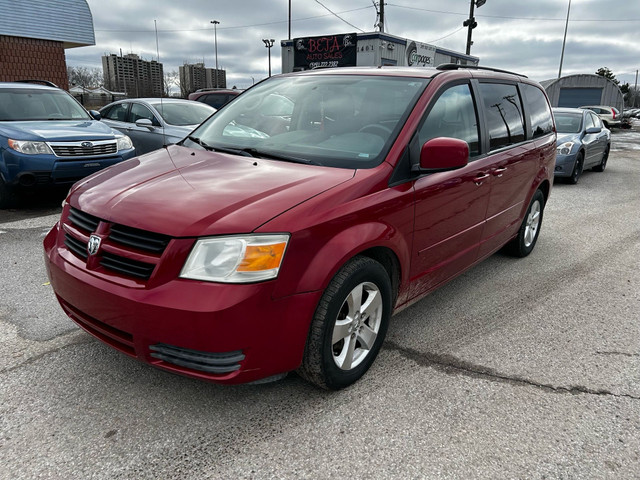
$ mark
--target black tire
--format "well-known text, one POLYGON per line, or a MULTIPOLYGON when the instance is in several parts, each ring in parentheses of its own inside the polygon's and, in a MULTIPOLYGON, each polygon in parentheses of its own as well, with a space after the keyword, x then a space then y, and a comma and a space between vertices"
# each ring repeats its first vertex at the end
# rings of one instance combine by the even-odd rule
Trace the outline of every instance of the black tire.
POLYGON ((376 261, 367 257, 358 256, 349 261, 332 279, 319 302, 311 324, 302 363, 297 371, 303 378, 325 389, 337 390, 348 386, 363 376, 376 358, 386 334, 392 307, 392 289, 389 275, 383 266, 376 261), (353 303, 357 304, 358 294, 361 301, 354 309, 353 303))
POLYGON ((524 257, 530 254, 534 248, 538 238, 542 224, 543 214, 545 201, 543 193, 538 189, 533 196, 520 228, 516 237, 506 245, 505 250, 508 254, 518 257, 524 257))
POLYGON ((15 202, 15 195, 13 191, 4 181, 0 176, 0 209, 6 209, 14 206, 15 202))
POLYGON ((577 184, 582 173, 584 164, 584 153, 580 152, 574 166, 571 176, 567 178, 567 183, 575 185, 577 184))
POLYGON ((599 165, 595 166, 592 170, 596 172, 604 172, 607 162, 609 154, 610 148, 608 144, 603 154, 603 155, 602 159, 599 165))

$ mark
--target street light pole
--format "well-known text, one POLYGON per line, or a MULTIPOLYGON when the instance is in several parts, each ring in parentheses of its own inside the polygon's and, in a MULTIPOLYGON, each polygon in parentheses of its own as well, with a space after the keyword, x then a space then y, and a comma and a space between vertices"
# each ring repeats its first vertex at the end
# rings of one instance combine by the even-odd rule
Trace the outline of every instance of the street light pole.
POLYGON ((477 23, 474 17, 474 6, 480 7, 486 3, 486 0, 470 0, 470 9, 469 18, 463 22, 463 26, 468 27, 467 39, 466 48, 466 55, 470 55, 471 45, 473 44, 472 37, 472 30, 477 27, 477 23))
POLYGON ((214 34, 215 56, 215 85, 217 89, 219 85, 218 82, 218 62, 217 41, 217 30, 216 26, 221 23, 217 20, 213 20, 209 22, 214 25, 214 34))
POLYGON ((262 39, 263 43, 264 41, 265 46, 268 50, 269 71, 269 78, 271 75, 271 56, 270 51, 274 44, 275 40, 273 39, 262 39))

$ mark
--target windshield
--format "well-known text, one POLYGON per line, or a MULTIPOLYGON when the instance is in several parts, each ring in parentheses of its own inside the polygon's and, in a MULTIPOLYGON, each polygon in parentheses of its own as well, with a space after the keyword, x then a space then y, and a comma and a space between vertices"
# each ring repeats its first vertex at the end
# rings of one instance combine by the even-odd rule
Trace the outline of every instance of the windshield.
POLYGON ((427 85, 428 79, 363 75, 317 75, 303 76, 274 77, 248 90, 199 127, 184 144, 194 148, 232 149, 249 152, 253 155, 346 168, 370 168, 381 163, 419 96, 427 85))
POLYGON ((30 121, 53 120, 86 120, 91 118, 83 108, 69 95, 65 91, 25 88, 2 88, 0 92, 0 121, 30 121))
POLYGON ((582 119, 583 117, 581 113, 571 114, 573 113, 554 113, 556 124, 556 129, 558 133, 580 133, 582 126, 582 119))
POLYGON ((200 124, 213 113, 216 111, 212 106, 198 102, 188 103, 160 102, 155 103, 150 103, 158 112, 168 124, 177 126, 196 125, 200 124))

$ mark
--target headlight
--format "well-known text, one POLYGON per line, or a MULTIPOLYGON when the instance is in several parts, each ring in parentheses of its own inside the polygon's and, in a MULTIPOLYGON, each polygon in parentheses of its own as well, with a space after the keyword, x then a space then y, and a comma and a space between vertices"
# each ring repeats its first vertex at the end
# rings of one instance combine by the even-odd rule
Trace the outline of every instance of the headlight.
POLYGON ((119 151, 122 150, 132 149, 133 147, 131 140, 128 136, 125 135, 123 136, 116 137, 117 143, 117 148, 119 151))
POLYGON ((574 145, 574 142, 566 142, 562 144, 557 146, 557 154, 566 155, 568 155, 571 151, 574 145))
POLYGON ((31 155, 38 154, 53 154, 53 153, 49 146, 44 142, 28 141, 24 141, 8 139, 8 144, 10 148, 20 153, 31 155))
POLYGON ((278 235, 258 235, 203 238, 197 241, 181 272, 179 277, 199 280, 227 283, 245 283, 256 282, 276 278, 289 240, 289 235, 280 234, 278 235))

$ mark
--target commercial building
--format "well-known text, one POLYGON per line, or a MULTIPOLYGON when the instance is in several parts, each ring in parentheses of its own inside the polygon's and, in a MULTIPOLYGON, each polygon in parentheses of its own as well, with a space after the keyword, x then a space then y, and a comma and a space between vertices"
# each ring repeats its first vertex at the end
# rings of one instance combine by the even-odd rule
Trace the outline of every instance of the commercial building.
POLYGON ((141 59, 138 55, 131 53, 124 56, 113 54, 102 57, 103 72, 104 78, 104 86, 107 90, 120 92, 124 92, 129 98, 150 97, 161 97, 163 94, 163 86, 164 80, 163 65, 155 60, 149 61, 141 59))
POLYGON ((622 112, 624 105, 624 96, 617 84, 605 77, 593 74, 577 74, 544 81, 540 83, 545 89, 553 107, 573 107, 603 105, 614 107, 622 112))
POLYGON ((203 63, 189 64, 185 64, 179 67, 179 72, 182 96, 185 97, 199 89, 208 88, 226 88, 226 70, 211 68, 206 68, 203 63))
POLYGON ((68 82, 65 49, 94 45, 95 39, 92 15, 86 0, 67 0, 63 2, 53 2, 49 0, 32 0, 28 1, 0 0, 0 10, 2 18, 0 22, 0 81, 13 81, 25 79, 37 79, 50 81, 63 88, 68 89, 68 82))
POLYGON ((281 41, 282 73, 317 68, 326 68, 348 66, 435 66, 445 63, 452 63, 466 65, 478 65, 479 58, 417 41, 380 32, 352 33, 300 38, 281 41))

